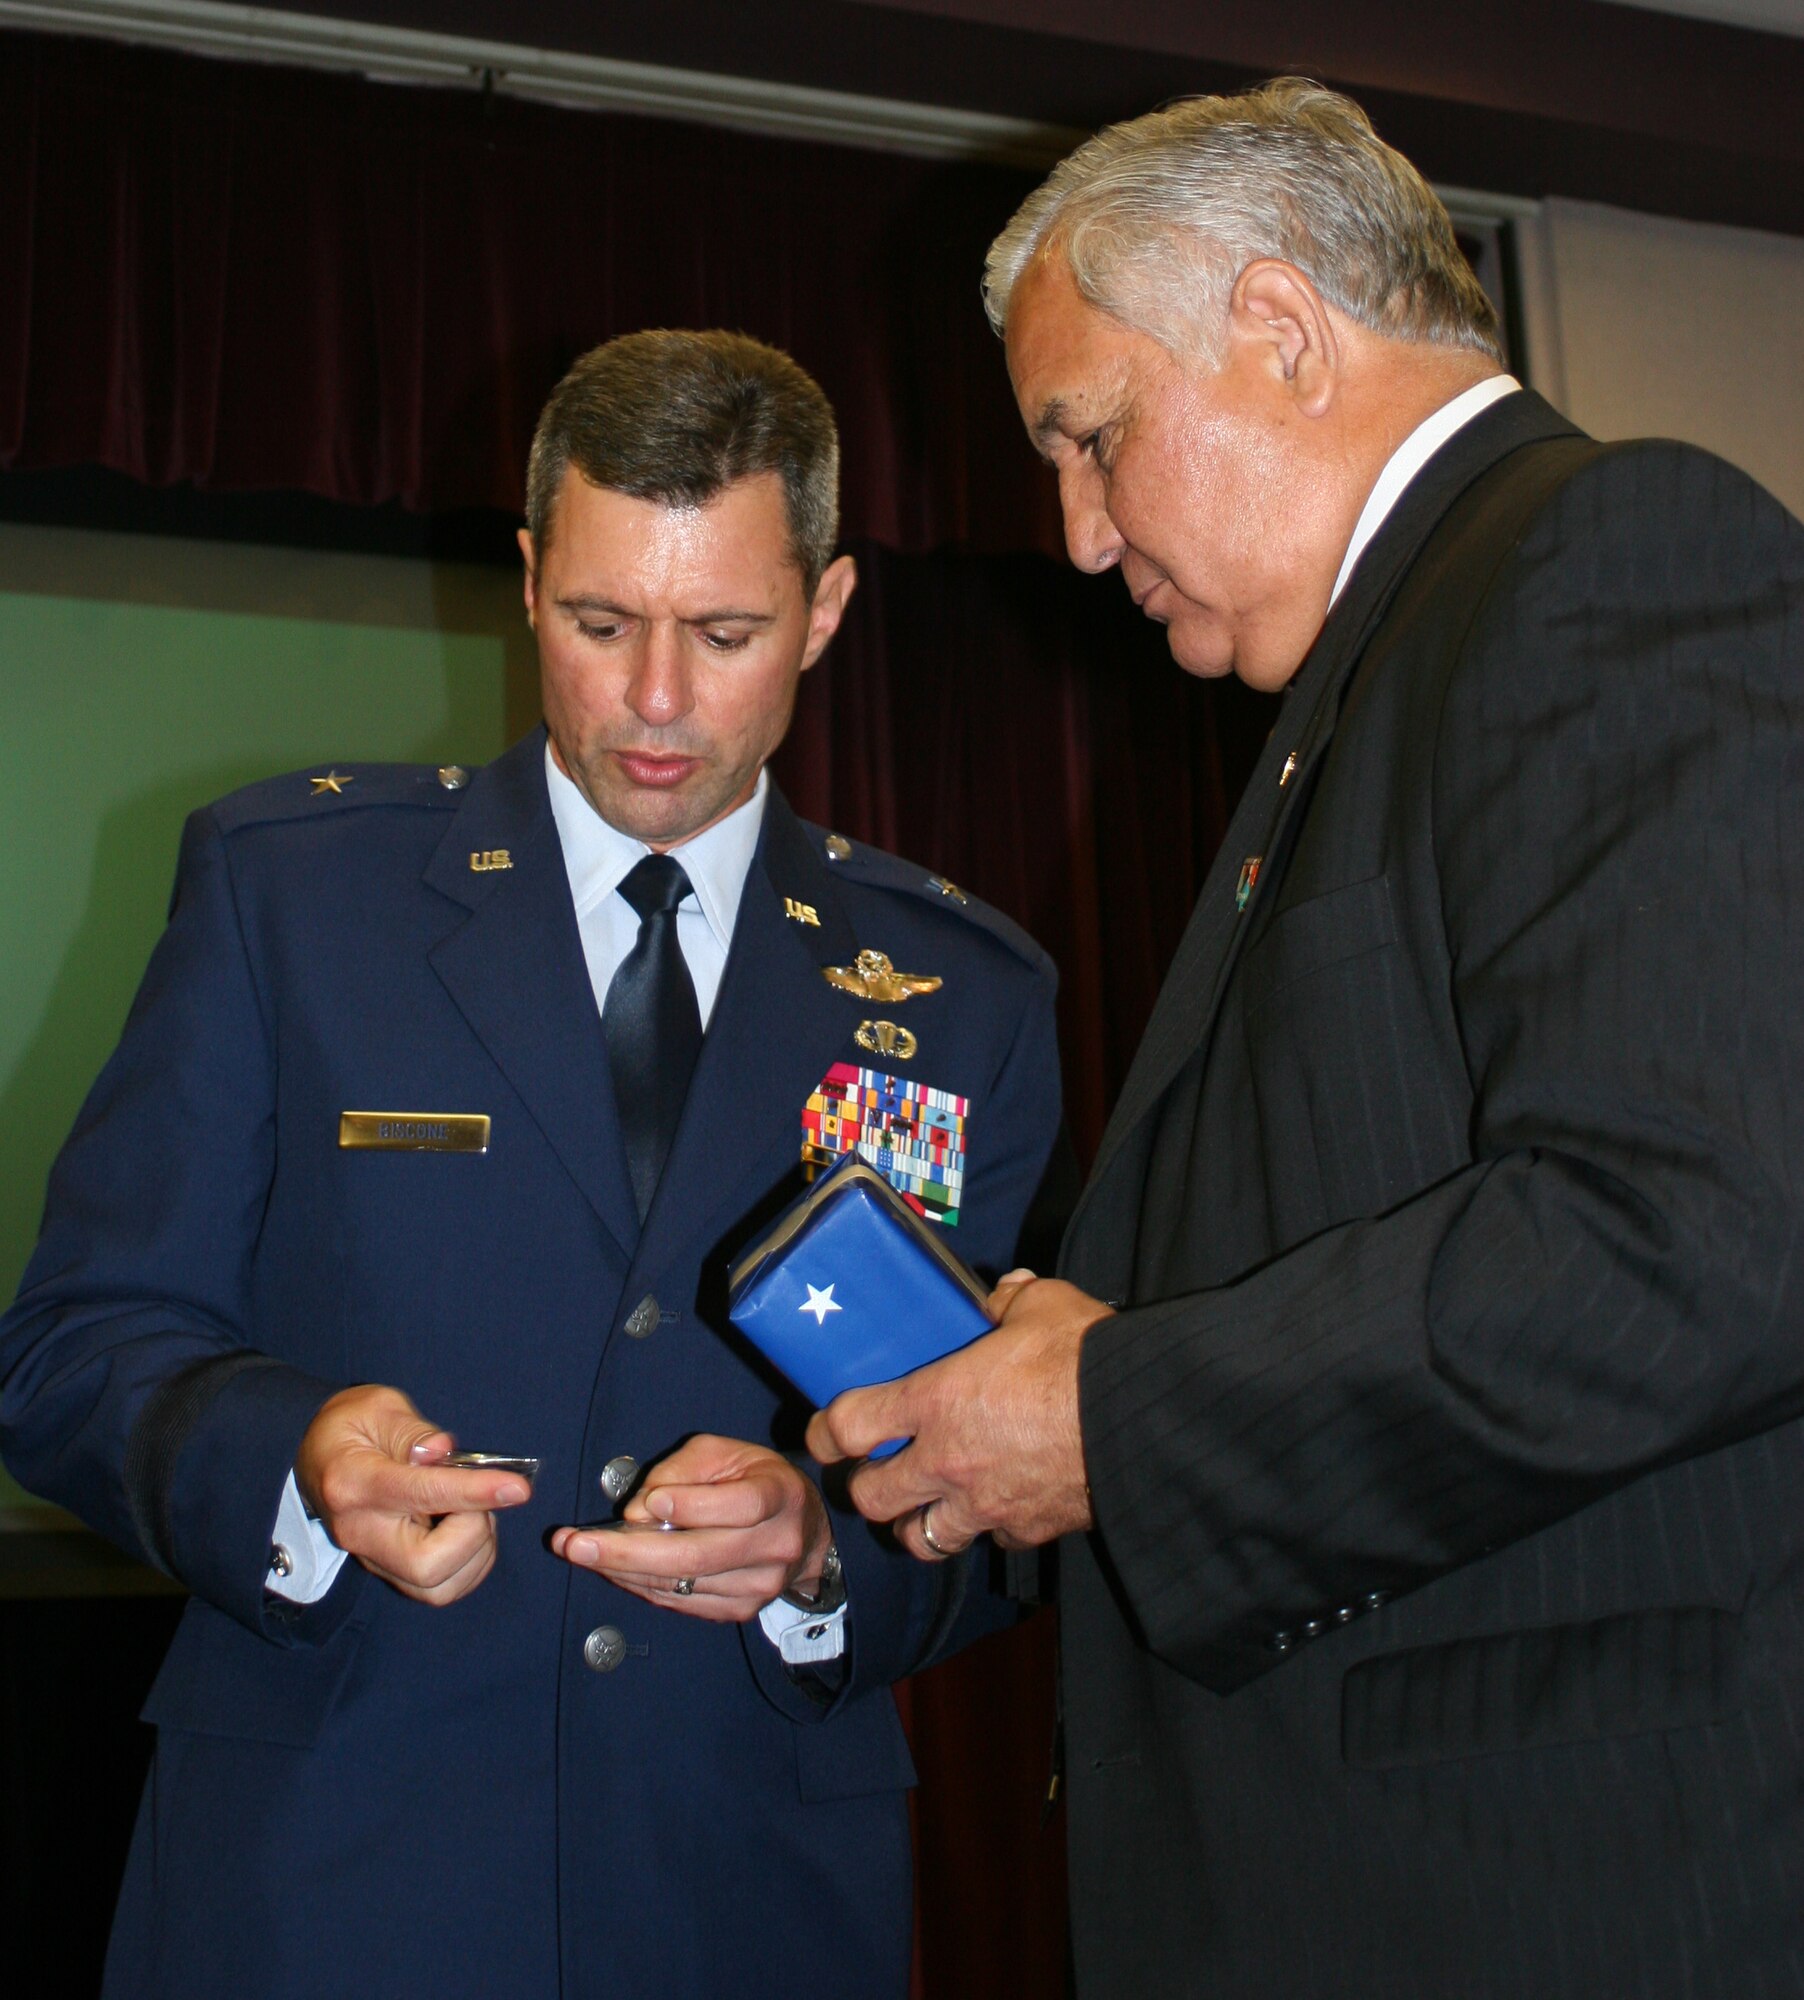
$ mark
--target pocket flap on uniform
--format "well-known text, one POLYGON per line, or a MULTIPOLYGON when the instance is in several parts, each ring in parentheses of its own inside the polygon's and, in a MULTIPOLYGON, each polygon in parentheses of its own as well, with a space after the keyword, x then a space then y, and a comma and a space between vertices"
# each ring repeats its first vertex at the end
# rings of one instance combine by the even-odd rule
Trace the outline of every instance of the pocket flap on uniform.
POLYGON ((811 1803, 906 1789, 917 1783, 915 1768, 892 1697, 886 1688, 853 1701, 827 1722, 795 1728, 798 1783, 802 1801, 811 1803))
POLYGON ((352 1618, 319 1647, 276 1647, 203 1602, 191 1600, 141 1712, 141 1719, 158 1727, 307 1748, 314 1746, 338 1697, 362 1635, 362 1624, 352 1618))
POLYGON ((1350 1669, 1343 1682, 1343 1759, 1357 1769, 1386 1769, 1620 1735, 1649 1733, 1720 1722, 1738 1710, 1742 1699, 1742 1633, 1734 1612, 1702 1607, 1646 1611, 1587 1623, 1459 1640, 1371 1658, 1350 1669))

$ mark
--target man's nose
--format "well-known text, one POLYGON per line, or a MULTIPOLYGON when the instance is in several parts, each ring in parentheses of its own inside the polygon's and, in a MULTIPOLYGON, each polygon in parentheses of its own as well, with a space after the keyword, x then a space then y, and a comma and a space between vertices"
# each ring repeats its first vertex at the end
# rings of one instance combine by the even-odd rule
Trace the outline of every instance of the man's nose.
POLYGON ((680 720, 693 707, 693 691, 689 667, 684 655, 685 632, 679 626, 652 623, 628 693, 628 704, 636 715, 647 724, 659 728, 680 720))
POLYGON ((1073 564, 1086 573, 1101 573, 1119 564, 1125 544, 1107 511, 1104 482, 1088 461, 1062 469, 1059 489, 1068 553, 1073 564))

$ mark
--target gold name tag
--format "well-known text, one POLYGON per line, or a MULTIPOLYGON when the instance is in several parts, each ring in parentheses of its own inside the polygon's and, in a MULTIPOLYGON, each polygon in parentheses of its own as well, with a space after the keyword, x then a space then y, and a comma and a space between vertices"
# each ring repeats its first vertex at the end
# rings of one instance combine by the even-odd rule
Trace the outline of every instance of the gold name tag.
POLYGON ((443 1114, 416 1112, 346 1112, 341 1114, 338 1143, 341 1148, 438 1151, 484 1155, 489 1147, 490 1117, 486 1114, 443 1114))

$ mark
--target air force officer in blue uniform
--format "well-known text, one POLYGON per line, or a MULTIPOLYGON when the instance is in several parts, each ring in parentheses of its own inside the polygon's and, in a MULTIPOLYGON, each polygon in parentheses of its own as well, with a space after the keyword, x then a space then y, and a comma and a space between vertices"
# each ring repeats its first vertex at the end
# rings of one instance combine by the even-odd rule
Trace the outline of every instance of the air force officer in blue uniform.
MULTIPOLYGON (((125 1031, 54 1171, 42 1240, 0 1334, 0 1448, 21 1479, 187 1585, 193 1596, 146 1710, 159 1733, 108 1961, 109 1996, 487 1995, 488 1999, 901 1995, 909 1967, 908 1755, 888 1685, 1006 1614, 967 1559, 922 1566, 821 1493, 793 1445, 792 1401, 724 1321, 724 1265, 798 1185, 804 1110, 830 1071, 884 1073, 964 1099, 954 1247, 992 1273, 1007 1265, 1059 1118, 1050 965, 1026 936, 937 877, 799 823, 763 770, 855 583, 836 540, 837 438, 825 398, 788 358, 735 335, 635 334, 585 356, 551 398, 534 444, 524 550, 548 725, 477 773, 341 764, 256 785, 191 817, 170 916, 125 1031), (822 976, 866 952, 941 986, 898 1003, 863 999, 822 976), (453 1443, 539 1457, 539 1476, 447 1465, 453 1443), (685 1532, 600 1528, 620 1512, 685 1532)), ((858 1135, 842 1093, 838 1144, 858 1135)))

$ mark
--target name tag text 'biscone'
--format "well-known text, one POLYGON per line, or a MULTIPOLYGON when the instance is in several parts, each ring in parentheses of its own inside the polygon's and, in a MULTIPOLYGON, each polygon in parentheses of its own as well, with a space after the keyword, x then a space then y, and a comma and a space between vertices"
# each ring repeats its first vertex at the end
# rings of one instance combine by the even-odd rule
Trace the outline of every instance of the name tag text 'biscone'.
POLYGON ((340 1114, 339 1147, 355 1149, 439 1151, 482 1155, 488 1151, 491 1121, 488 1114, 449 1114, 414 1112, 346 1112, 340 1114))

